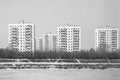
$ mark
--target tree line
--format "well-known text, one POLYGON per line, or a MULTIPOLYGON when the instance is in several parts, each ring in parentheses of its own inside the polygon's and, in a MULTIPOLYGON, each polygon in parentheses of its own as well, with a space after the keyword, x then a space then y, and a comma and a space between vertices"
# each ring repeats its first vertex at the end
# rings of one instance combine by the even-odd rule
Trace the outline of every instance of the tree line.
POLYGON ((19 59, 17 58, 22 59, 120 59, 120 50, 118 50, 114 52, 97 51, 93 50, 95 49, 86 50, 82 50, 79 52, 51 52, 53 51, 45 52, 36 51, 33 53, 26 52, 22 53, 6 49, 0 49, 0 58, 15 59, 19 59))

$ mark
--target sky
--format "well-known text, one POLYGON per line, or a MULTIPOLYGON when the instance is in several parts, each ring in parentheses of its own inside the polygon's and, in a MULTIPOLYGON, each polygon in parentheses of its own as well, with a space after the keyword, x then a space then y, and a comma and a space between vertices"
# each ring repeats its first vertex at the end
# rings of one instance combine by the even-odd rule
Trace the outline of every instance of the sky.
MULTIPOLYGON (((95 42, 95 29, 98 28, 105 27, 106 25, 109 26, 114 27, 119 29, 119 33, 120 31, 120 0, 0 0, 0 48, 6 48, 8 45, 8 24, 12 23, 16 23, 20 21, 20 20, 24 20, 26 22, 31 22, 35 24, 35 28, 36 36, 38 36, 42 37, 42 34, 47 33, 56 33, 58 25, 63 24, 67 24, 67 23, 75 25, 80 25, 82 33, 81 31, 81 48, 83 49, 87 49, 94 48, 95 42)), ((119 37, 120 38, 120 34, 119 37)), ((120 43, 120 39, 119 40, 120 43)))

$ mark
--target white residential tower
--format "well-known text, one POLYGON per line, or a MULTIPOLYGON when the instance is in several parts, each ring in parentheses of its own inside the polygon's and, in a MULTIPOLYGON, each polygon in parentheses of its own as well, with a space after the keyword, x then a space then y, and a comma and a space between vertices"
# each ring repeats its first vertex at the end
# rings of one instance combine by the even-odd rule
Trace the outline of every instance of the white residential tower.
POLYGON ((81 29, 79 25, 72 25, 69 24, 65 25, 61 25, 57 28, 58 42, 58 50, 61 51, 72 52, 76 52, 81 50, 81 29))
POLYGON ((96 29, 95 32, 95 49, 98 50, 107 51, 111 52, 112 51, 116 51, 118 48, 118 29, 109 27, 107 27, 100 29, 96 29))
POLYGON ((35 25, 31 23, 25 23, 22 19, 19 23, 15 23, 11 24, 8 25, 9 29, 8 28, 9 33, 8 31, 9 35, 8 39, 9 41, 9 49, 14 50, 20 52, 34 52, 34 46, 35 48, 34 43, 35 29, 34 30, 35 25))
POLYGON ((43 50, 43 41, 41 37, 36 37, 35 41, 36 45, 36 51, 42 52, 43 50))
POLYGON ((43 51, 56 51, 57 49, 57 36, 58 35, 54 34, 48 33, 50 34, 43 34, 43 51))

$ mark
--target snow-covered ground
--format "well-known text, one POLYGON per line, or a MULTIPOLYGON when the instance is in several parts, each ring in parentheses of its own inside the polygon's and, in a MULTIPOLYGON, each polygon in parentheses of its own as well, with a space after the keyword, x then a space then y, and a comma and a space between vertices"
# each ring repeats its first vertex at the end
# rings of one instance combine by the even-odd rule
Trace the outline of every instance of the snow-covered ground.
POLYGON ((9 70, 1 69, 0 72, 0 80, 120 80, 120 69, 110 69, 112 68, 103 70, 95 69, 25 69, 27 70, 21 69, 23 70, 19 69, 15 70, 16 69, 9 70))

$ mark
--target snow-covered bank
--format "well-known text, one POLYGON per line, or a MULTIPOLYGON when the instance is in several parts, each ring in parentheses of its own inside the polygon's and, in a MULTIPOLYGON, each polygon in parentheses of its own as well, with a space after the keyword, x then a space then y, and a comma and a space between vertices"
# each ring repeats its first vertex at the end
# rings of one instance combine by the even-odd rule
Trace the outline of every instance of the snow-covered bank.
POLYGON ((15 62, 13 63, 0 63, 0 69, 52 69, 50 68, 55 69, 81 69, 85 68, 86 70, 86 68, 91 69, 99 69, 114 68, 119 68, 120 70, 120 63, 60 63, 46 62, 32 62, 28 63, 24 62, 15 62))

